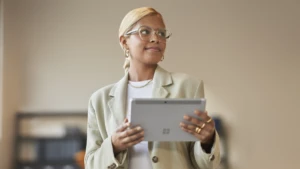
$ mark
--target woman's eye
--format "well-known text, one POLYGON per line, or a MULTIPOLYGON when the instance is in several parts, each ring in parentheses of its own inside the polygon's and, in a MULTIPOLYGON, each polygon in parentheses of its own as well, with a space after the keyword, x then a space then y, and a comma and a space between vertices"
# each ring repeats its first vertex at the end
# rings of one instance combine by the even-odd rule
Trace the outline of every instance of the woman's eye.
POLYGON ((150 34, 150 31, 146 29, 142 30, 141 29, 141 34, 147 35, 150 34))
POLYGON ((162 37, 166 37, 166 33, 162 31, 160 31, 159 30, 158 35, 162 37))

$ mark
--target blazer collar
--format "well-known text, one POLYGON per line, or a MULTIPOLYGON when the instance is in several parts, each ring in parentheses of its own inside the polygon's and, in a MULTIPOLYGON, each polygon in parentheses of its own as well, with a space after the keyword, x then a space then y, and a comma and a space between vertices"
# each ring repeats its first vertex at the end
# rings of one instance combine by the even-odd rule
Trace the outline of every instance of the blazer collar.
POLYGON ((152 97, 155 98, 165 98, 169 95, 169 91, 167 91, 165 87, 169 86, 169 85, 173 84, 173 82, 171 74, 167 71, 162 68, 163 67, 157 66, 153 79, 153 88, 152 97))
MULTIPOLYGON (((123 120, 124 120, 126 116, 127 104, 127 96, 128 76, 128 72, 126 72, 123 78, 114 85, 110 91, 109 96, 112 98, 108 101, 108 105, 112 113, 117 121, 117 124, 121 124, 123 120)), ((165 88, 173 83, 172 77, 170 73, 158 65, 155 71, 153 79, 153 86, 152 97, 155 98, 167 98, 169 94, 169 91, 165 88)))

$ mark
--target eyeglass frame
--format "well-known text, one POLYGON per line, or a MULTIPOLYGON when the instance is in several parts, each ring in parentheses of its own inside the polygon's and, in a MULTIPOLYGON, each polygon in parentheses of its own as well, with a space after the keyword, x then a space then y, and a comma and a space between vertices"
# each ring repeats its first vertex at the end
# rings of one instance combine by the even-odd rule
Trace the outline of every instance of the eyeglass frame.
POLYGON ((162 39, 166 41, 171 37, 172 33, 170 32, 168 36, 166 38, 162 38, 159 34, 158 36, 158 31, 161 30, 168 31, 165 29, 160 29, 156 30, 148 26, 140 26, 140 27, 134 30, 132 30, 126 33, 125 35, 131 35, 137 33, 138 33, 141 39, 143 40, 141 37, 139 30, 143 27, 150 28, 152 31, 152 33, 150 39, 153 35, 153 31, 160 40, 161 39, 162 39))

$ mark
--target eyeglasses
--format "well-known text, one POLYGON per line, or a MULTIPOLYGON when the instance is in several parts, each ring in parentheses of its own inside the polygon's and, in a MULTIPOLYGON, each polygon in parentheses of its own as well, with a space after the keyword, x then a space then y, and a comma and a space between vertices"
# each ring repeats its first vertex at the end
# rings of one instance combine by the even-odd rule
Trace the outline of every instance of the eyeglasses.
POLYGON ((154 30, 153 28, 146 26, 142 26, 138 28, 138 29, 127 32, 126 35, 130 35, 133 34, 138 33, 141 39, 145 41, 150 41, 153 34, 155 33, 157 36, 160 41, 161 39, 161 42, 166 42, 167 38, 168 40, 172 34, 168 31, 164 29, 162 29, 154 30))

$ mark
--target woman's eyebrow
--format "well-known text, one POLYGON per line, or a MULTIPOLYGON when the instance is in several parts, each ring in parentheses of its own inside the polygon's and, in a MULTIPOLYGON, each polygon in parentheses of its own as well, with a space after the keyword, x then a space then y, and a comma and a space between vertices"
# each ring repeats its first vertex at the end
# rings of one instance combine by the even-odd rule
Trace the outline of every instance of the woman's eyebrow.
POLYGON ((147 25, 141 25, 138 27, 147 27, 151 28, 155 30, 166 30, 166 28, 165 27, 155 28, 152 27, 147 25))

